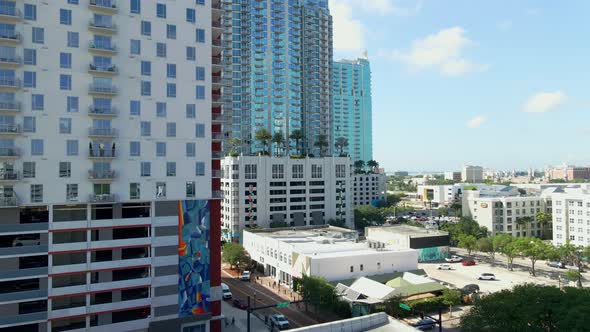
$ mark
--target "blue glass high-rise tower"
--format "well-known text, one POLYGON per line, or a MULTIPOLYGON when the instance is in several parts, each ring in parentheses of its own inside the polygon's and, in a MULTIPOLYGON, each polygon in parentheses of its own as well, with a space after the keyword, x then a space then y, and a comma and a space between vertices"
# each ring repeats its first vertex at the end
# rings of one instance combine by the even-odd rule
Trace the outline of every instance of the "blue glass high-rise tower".
POLYGON ((362 58, 355 60, 342 60, 334 62, 333 67, 332 81, 333 95, 333 132, 332 136, 335 142, 338 138, 343 137, 348 139, 348 146, 344 150, 345 153, 349 154, 353 161, 361 160, 366 162, 373 159, 372 146, 372 111, 371 88, 371 77, 370 64, 365 53, 362 58))
MULTIPOLYGON (((223 8, 221 12, 223 33, 217 42, 222 44, 224 49, 220 57, 213 60, 219 71, 219 80, 227 83, 218 91, 214 91, 214 102, 221 107, 224 117, 224 138, 238 138, 241 142, 239 151, 249 155, 262 150, 265 145, 255 139, 255 133, 262 128, 267 129, 271 134, 282 133, 285 141, 283 153, 295 153, 299 150, 307 154, 319 155, 319 149, 315 143, 320 135, 326 135, 327 141, 331 142, 331 93, 330 82, 333 51, 332 44, 332 19, 329 12, 327 0, 222 0, 223 8), (297 149, 295 140, 289 137, 298 129, 304 136, 297 149)), ((275 151, 274 142, 268 150, 275 151)))

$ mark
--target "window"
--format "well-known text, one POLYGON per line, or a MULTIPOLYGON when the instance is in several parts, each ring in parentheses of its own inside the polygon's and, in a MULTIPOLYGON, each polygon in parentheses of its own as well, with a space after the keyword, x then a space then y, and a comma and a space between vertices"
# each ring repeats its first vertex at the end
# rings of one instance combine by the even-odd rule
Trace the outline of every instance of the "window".
POLYGON ((70 178, 71 176, 71 162, 60 162, 59 165, 59 177, 62 178, 70 178))
POLYGON ((34 49, 24 49, 23 54, 24 59, 23 61, 25 65, 36 65, 37 63, 36 58, 37 60, 36 54, 36 50, 34 49))
POLYGON ((352 266, 350 266, 350 271, 351 273, 354 272, 354 267, 352 266))
POLYGON ((68 32, 67 35, 67 45, 68 47, 77 48, 79 47, 79 33, 77 32, 68 32))
POLYGON ((35 178, 36 176, 36 163, 34 162, 23 162, 23 177, 26 178, 35 178))
POLYGON ((339 178, 345 178, 346 176, 346 165, 342 164, 337 164, 336 167, 336 177, 339 178))
POLYGON ((147 81, 142 81, 141 84, 141 95, 144 96, 151 96, 151 82, 147 81))
POLYGON ((167 51, 166 44, 164 43, 156 43, 156 56, 165 58, 167 55, 167 51))
POLYGON ((245 167, 245 179, 257 179, 257 165, 255 164, 246 164, 245 167))
POLYGON ((156 156, 159 157, 165 157, 166 155, 166 143, 164 142, 156 142, 156 156))
POLYGON ((167 161, 166 166, 167 173, 166 173, 168 177, 175 177, 176 175, 176 163, 174 162, 168 162, 167 161))
POLYGON ((197 85, 196 88, 196 99, 201 100, 205 99, 205 86, 197 85))
POLYGON ((174 64, 167 64, 167 77, 170 78, 176 78, 176 65, 174 64))
POLYGON ((72 23, 72 14, 71 10, 64 9, 60 9, 60 24, 65 25, 71 25, 72 23))
POLYGON ((131 0, 130 3, 130 13, 136 14, 140 14, 141 12, 141 0, 131 0))
POLYGON ((312 165, 312 178, 322 178, 322 166, 320 165, 312 165))
POLYGON ((167 38, 170 39, 176 39, 176 25, 172 25, 168 24, 167 27, 167 38))
POLYGON ((156 11, 157 17, 162 18, 166 18, 166 6, 165 4, 157 3, 156 7, 156 11))
POLYGON ((284 177, 284 165, 280 164, 273 164, 272 167, 272 178, 275 179, 283 179, 284 177))
POLYGON ((141 136, 151 136, 151 123, 147 121, 142 121, 140 125, 140 128, 141 136))
POLYGON ((79 145, 78 140, 67 140, 66 143, 66 150, 68 156, 77 156, 79 152, 79 145))
POLYGON ((195 167, 195 175, 198 176, 204 176, 205 174, 205 163, 203 162, 196 162, 195 167))
MULTIPOLYGON (((36 72, 25 71, 24 74, 24 79, 23 86, 25 87, 32 88, 36 88, 36 72)), ((9 85, 13 83, 9 81, 9 85)))
POLYGON ((198 28, 197 30, 196 28, 196 42, 199 43, 205 43, 205 30, 203 29, 198 28))
POLYGON ((194 104, 187 104, 186 107, 186 118, 192 119, 196 118, 196 105, 194 104))
POLYGON ((131 141, 130 144, 130 156, 140 156, 141 154, 141 146, 139 141, 131 141))
POLYGON ((196 78, 194 78, 198 81, 204 81, 205 79, 205 68, 203 67, 198 67, 200 66, 196 67, 196 78))
POLYGON ((25 116, 23 120, 23 132, 28 133, 35 133, 36 131, 36 118, 34 117, 29 116, 25 116))
POLYGON ((77 4, 75 5, 79 4, 79 0, 68 0, 68 4, 77 4))
POLYGON ((295 179, 300 179, 304 178, 303 167, 303 165, 301 164, 294 164, 296 165, 292 165, 292 177, 295 179))
POLYGON ((138 183, 130 183, 129 191, 130 199, 140 199, 140 184, 138 183))
POLYGON ((41 184, 33 184, 30 186, 31 194, 31 202, 34 203, 38 203, 43 202, 43 185, 41 184))
POLYGON ((141 113, 141 106, 140 101, 136 100, 131 100, 130 103, 130 115, 134 115, 139 116, 141 113))
POLYGON ((35 110, 40 111, 44 110, 44 95, 36 94, 32 94, 31 97, 32 110, 35 110))
POLYGON ((142 41, 133 39, 131 40, 130 41, 130 54, 135 55, 140 55, 141 53, 141 42, 142 41))
POLYGON ((191 8, 187 8, 186 11, 186 21, 191 23, 195 23, 196 21, 196 14, 195 10, 191 8))
POLYGON ((143 177, 147 177, 151 176, 151 163, 149 162, 141 162, 141 176, 143 177))
POLYGON ((31 142, 31 155, 38 156, 42 156, 44 153, 44 141, 41 139, 32 139, 31 142))
POLYGON ((147 21, 141 21, 141 34, 145 36, 151 36, 151 22, 147 21))
POLYGON ((167 113, 167 104, 163 102, 157 102, 156 105, 156 116, 159 117, 166 117, 167 113))
POLYGON ((36 5, 30 4, 24 4, 24 19, 26 20, 30 20, 35 21, 37 17, 37 9, 36 5))
POLYGON ((195 137, 200 138, 204 138, 205 136, 205 125, 203 124, 197 123, 195 126, 195 128, 196 132, 195 137))
POLYGON ((151 76, 151 62, 147 61, 141 61, 141 75, 147 76, 151 76))
POLYGON ((44 43, 44 28, 34 27, 32 29, 32 41, 33 43, 42 44, 44 43))
POLYGON ((71 118, 60 118, 59 121, 59 133, 62 134, 71 134, 72 124, 71 118))
POLYGON ((195 157, 196 153, 196 144, 191 142, 187 143, 186 144, 186 157, 195 157))
POLYGON ((70 113, 77 113, 79 109, 79 98, 75 96, 68 96, 67 99, 67 112, 70 113))
POLYGON ((63 90, 71 90, 72 82, 71 75, 61 74, 60 77, 60 89, 63 90))
POLYGON ((176 123, 167 123, 166 126, 166 133, 167 137, 176 137, 176 123))
POLYGON ((166 183, 164 182, 156 182, 156 198, 165 198, 166 196, 166 183))
POLYGON ((66 184, 66 196, 68 201, 77 200, 78 198, 78 184, 66 184))
POLYGON ((176 96, 176 84, 174 83, 167 83, 167 97, 170 98, 175 98, 176 96))
POLYGON ((197 60, 196 59, 196 51, 195 47, 191 47, 187 46, 186 49, 186 60, 193 61, 197 60))
POLYGON ((364 269, 364 268, 363 264, 360 264, 360 271, 363 271, 364 269))
POLYGON ((186 197, 189 198, 193 198, 195 197, 195 193, 196 183, 193 181, 189 181, 191 182, 186 182, 186 197))

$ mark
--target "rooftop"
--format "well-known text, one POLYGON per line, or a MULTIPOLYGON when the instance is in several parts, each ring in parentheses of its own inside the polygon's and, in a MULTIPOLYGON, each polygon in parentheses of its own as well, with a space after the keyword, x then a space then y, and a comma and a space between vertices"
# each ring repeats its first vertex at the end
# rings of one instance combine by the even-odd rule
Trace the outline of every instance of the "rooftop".
POLYGON ((406 225, 383 225, 385 226, 366 227, 369 229, 377 229, 393 233, 409 235, 415 238, 424 237, 439 236, 443 236, 448 235, 448 232, 438 230, 428 229, 425 228, 406 225))

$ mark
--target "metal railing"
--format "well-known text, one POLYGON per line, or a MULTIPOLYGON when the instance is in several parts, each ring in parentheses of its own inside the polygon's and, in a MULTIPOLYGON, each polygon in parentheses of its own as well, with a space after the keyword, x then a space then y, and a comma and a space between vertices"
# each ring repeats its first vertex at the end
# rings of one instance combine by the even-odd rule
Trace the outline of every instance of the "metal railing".
POLYGON ((92 180, 111 180, 115 178, 115 171, 99 171, 89 170, 88 173, 88 178, 92 180))
POLYGON ((88 150, 88 157, 91 158, 115 158, 116 156, 116 151, 113 149, 107 149, 93 148, 88 150))
POLYGON ((112 9, 116 9, 117 7, 116 1, 114 0, 90 0, 90 5, 103 8, 112 9))
POLYGON ((112 64, 107 66, 96 65, 94 64, 90 64, 89 66, 89 70, 92 71, 104 73, 117 73, 117 68, 116 66, 112 64))
POLYGON ((20 126, 16 124, 0 124, 0 134, 16 134, 20 132, 20 126))
POLYGON ((21 103, 16 101, 0 101, 0 110, 19 111, 21 110, 21 103))
POLYGON ((18 206, 18 200, 16 196, 1 196, 0 199, 0 207, 11 207, 18 206))
POLYGON ((89 22, 89 26, 95 28, 112 30, 116 30, 117 28, 116 24, 111 22, 101 22, 94 20, 90 20, 89 22))
POLYGON ((22 40, 21 39, 21 34, 13 30, 0 30, 0 39, 8 39, 18 41, 22 40))
POLYGON ((0 86, 5 87, 10 87, 19 88, 21 87, 21 83, 20 79, 16 78, 0 78, 0 86))
POLYGON ((2 171, 4 172, 0 172, 0 181, 15 181, 19 179, 20 177, 18 172, 14 171, 2 171))
POLYGON ((90 42, 89 44, 89 48, 91 49, 102 50, 113 52, 116 51, 116 45, 103 43, 90 42))
POLYGON ((115 94, 117 93, 117 89, 116 87, 112 85, 96 84, 91 84, 89 87, 89 92, 91 93, 106 94, 115 94))
POLYGON ((20 150, 16 148, 0 148, 0 157, 16 157, 20 156, 20 150))
POLYGON ((93 127, 89 128, 89 135, 92 136, 105 136, 109 137, 116 136, 117 134, 117 130, 113 128, 91 128, 93 127))
POLYGON ((117 108, 113 107, 105 107, 89 106, 88 113, 91 115, 93 115, 114 116, 118 114, 118 112, 117 108))
POLYGON ((15 55, 0 55, 0 63, 13 64, 21 64, 21 59, 19 56, 15 55))
POLYGON ((89 201, 92 202, 96 203, 103 202, 115 202, 116 200, 116 195, 114 194, 93 194, 89 195, 89 201))

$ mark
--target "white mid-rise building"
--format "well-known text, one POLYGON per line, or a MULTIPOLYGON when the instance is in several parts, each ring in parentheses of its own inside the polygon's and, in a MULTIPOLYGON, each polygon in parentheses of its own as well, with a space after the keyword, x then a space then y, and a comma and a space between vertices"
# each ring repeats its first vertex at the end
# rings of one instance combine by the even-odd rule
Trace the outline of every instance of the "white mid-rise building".
POLYGON ((241 231, 248 227, 265 227, 320 225, 327 224, 330 219, 341 220, 349 227, 353 228, 352 196, 353 178, 350 158, 334 157, 295 159, 288 157, 250 156, 228 157, 222 160, 222 187, 223 191, 222 210, 222 224, 225 239, 239 239, 241 231))
POLYGON ((586 246, 590 245, 590 189, 587 185, 583 187, 573 188, 562 187, 554 189, 551 194, 553 205, 553 218, 552 222, 553 232, 553 243, 556 245, 563 245, 569 240, 570 243, 577 246, 586 246))
MULTIPOLYGON (((210 203, 211 251, 198 247, 214 264, 219 259, 219 200, 210 200, 218 194, 211 180, 213 162, 212 52, 220 52, 212 43, 221 32, 211 28, 216 15, 211 5, 219 7, 220 1, 65 0, 35 1, 0 0, 0 285, 0 327, 23 331, 145 331, 167 327, 178 330, 181 324, 210 319, 212 313, 218 316, 219 263, 211 268, 211 281, 200 285, 200 297, 179 288, 179 252, 197 248, 179 248, 179 203, 189 201, 210 203), (182 292, 188 302, 208 301, 205 307, 180 307, 182 292), (201 315, 179 318, 188 308, 201 315)), ((211 323, 211 331, 218 331, 219 323, 211 323)))
POLYGON ((451 181, 460 182, 462 181, 462 173, 460 172, 456 172, 452 171, 450 172, 445 172, 444 175, 444 179, 447 180, 451 181))
POLYGON ((267 274, 284 284, 292 286, 294 278, 301 278, 305 275, 322 277, 329 281, 338 281, 388 273, 409 271, 417 269, 418 251, 411 249, 395 249, 378 242, 358 242, 357 231, 324 225, 293 228, 257 230, 245 230, 243 237, 243 244, 250 256, 267 274))
POLYGON ((386 192, 387 176, 383 173, 371 173, 367 174, 354 174, 353 193, 353 207, 376 204, 378 202, 386 201, 386 192))
POLYGON ((463 182, 478 183, 483 181, 484 179, 484 171, 483 167, 479 166, 475 166, 468 165, 464 166, 461 173, 461 179, 463 182))

